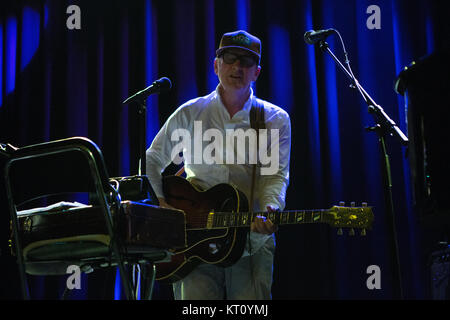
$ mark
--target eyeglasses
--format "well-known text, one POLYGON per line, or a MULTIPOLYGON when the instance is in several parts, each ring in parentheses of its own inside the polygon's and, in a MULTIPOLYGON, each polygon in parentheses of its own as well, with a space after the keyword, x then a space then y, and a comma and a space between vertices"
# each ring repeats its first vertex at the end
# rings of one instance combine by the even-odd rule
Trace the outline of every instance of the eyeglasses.
POLYGON ((225 52, 221 55, 223 59, 223 61, 227 64, 231 64, 235 63, 236 60, 239 60, 241 66, 247 68, 254 66, 257 62, 255 58, 251 56, 247 55, 237 55, 229 52, 225 52))

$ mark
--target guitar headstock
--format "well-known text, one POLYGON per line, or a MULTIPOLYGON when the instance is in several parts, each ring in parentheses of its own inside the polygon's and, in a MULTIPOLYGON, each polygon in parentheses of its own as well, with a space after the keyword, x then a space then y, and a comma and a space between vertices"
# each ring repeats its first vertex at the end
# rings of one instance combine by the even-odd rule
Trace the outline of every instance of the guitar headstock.
POLYGON ((350 228, 349 235, 355 235, 354 229, 361 229, 361 235, 366 235, 366 230, 371 228, 374 217, 371 207, 367 206, 367 203, 362 203, 361 207, 356 207, 355 202, 352 202, 350 207, 345 207, 343 202, 340 202, 338 206, 334 206, 328 210, 327 219, 328 224, 333 227, 338 228, 338 235, 342 235, 342 228, 350 228))

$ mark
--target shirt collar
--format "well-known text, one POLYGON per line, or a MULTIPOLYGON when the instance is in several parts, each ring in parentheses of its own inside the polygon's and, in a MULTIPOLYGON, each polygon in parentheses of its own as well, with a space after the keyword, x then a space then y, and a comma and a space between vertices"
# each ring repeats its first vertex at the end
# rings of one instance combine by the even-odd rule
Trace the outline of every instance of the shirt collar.
MULTIPOLYGON (((252 106, 253 98, 254 98, 253 91, 252 87, 250 87, 250 94, 248 99, 245 103, 243 107, 239 112, 243 111, 248 114, 249 114, 250 110, 252 106)), ((216 88, 215 93, 218 103, 218 105, 224 109, 226 111, 227 111, 221 99, 221 97, 219 91, 219 84, 216 88)))

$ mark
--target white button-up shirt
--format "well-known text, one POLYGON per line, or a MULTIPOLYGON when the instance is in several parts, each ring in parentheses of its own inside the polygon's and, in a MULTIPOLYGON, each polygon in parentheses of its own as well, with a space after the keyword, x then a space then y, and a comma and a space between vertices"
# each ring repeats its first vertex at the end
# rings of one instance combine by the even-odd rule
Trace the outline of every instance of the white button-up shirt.
MULTIPOLYGON (((221 100, 218 88, 207 96, 197 98, 189 101, 180 106, 169 118, 156 136, 146 154, 146 168, 148 177, 157 196, 163 197, 161 173, 172 161, 181 161, 176 155, 183 150, 186 178, 204 190, 220 183, 232 184, 244 193, 250 200, 250 194, 252 175, 252 159, 249 154, 251 150, 248 143, 243 151, 236 142, 233 148, 227 133, 237 132, 241 128, 243 132, 250 128, 250 110, 256 99, 252 90, 249 98, 242 109, 231 117, 221 100)), ((260 147, 262 139, 268 145, 268 149, 272 151, 278 150, 278 154, 267 152, 267 148, 259 151, 265 159, 261 158, 262 167, 258 168, 253 207, 254 212, 261 210, 265 211, 268 204, 284 210, 286 191, 289 181, 289 171, 291 132, 290 119, 288 114, 282 109, 266 101, 258 100, 264 104, 265 120, 267 132, 265 140, 260 134, 260 147), (261 174, 263 167, 267 170, 265 174, 261 174)), ((252 242, 251 246, 253 253, 262 245, 269 235, 264 235, 251 231, 252 242)))

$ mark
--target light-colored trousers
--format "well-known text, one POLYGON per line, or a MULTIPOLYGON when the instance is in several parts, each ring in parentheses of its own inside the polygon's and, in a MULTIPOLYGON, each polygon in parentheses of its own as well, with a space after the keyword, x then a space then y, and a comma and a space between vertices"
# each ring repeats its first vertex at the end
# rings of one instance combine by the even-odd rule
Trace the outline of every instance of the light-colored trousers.
POLYGON ((224 299, 233 300, 267 300, 271 299, 271 293, 273 266, 273 262, 275 247, 274 237, 270 237, 261 248, 251 255, 243 256, 234 265, 225 268, 211 264, 200 264, 189 274, 184 278, 174 283, 173 286, 174 298, 177 300, 220 300, 224 299))

